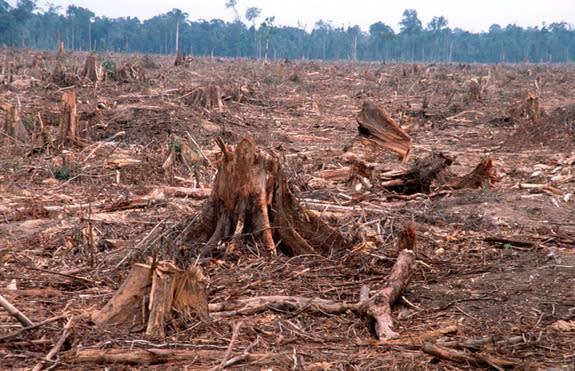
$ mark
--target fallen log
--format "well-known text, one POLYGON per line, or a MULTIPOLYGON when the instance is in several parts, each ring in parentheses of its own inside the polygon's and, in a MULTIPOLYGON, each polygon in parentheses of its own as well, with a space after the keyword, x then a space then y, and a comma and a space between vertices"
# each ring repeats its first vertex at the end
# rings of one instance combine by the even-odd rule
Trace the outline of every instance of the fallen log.
POLYGON ((331 251, 341 251, 348 245, 348 241, 336 230, 326 224, 316 215, 302 208, 289 189, 283 167, 277 155, 273 153, 258 151, 253 138, 245 137, 239 142, 234 151, 227 147, 220 138, 216 141, 222 152, 218 165, 218 170, 210 197, 204 205, 199 223, 192 227, 187 235, 189 241, 206 242, 199 251, 200 255, 214 255, 219 243, 238 239, 244 236, 253 236, 270 254, 276 254, 276 247, 288 255, 297 255, 309 253, 320 253, 325 254, 331 251))
POLYGON ((364 102, 361 110, 356 119, 358 123, 358 136, 355 138, 349 151, 354 152, 353 147, 358 144, 362 144, 375 149, 383 149, 390 150, 398 154, 402 162, 407 162, 410 153, 412 148, 412 139, 398 123, 393 120, 386 110, 369 101, 364 102))

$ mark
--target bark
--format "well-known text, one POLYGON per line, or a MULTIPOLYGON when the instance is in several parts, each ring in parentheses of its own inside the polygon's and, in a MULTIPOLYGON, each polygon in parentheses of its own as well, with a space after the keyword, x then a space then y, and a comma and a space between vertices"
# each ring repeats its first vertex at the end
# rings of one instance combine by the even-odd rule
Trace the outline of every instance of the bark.
POLYGON ((390 150, 398 154, 402 162, 407 161, 412 148, 412 138, 402 129, 398 123, 393 120, 386 110, 369 101, 364 102, 361 110, 356 119, 359 125, 358 129, 359 133, 355 141, 362 142, 367 145, 377 148, 390 150))
POLYGON ((152 273, 152 285, 150 295, 150 313, 147 324, 146 335, 154 339, 163 339, 165 336, 165 324, 171 316, 171 310, 174 293, 175 283, 175 270, 158 266, 152 273))
POLYGON ((245 236, 252 236, 269 252, 276 254, 276 245, 288 255, 296 255, 308 253, 325 253, 344 249, 348 242, 341 234, 326 224, 316 215, 302 208, 289 189, 284 171, 281 163, 275 154, 258 151, 252 138, 246 137, 239 142, 234 151, 227 147, 220 138, 217 142, 222 151, 222 157, 218 165, 218 170, 209 200, 204 205, 200 221, 187 235, 190 240, 206 242, 200 255, 213 254, 218 243, 245 236))

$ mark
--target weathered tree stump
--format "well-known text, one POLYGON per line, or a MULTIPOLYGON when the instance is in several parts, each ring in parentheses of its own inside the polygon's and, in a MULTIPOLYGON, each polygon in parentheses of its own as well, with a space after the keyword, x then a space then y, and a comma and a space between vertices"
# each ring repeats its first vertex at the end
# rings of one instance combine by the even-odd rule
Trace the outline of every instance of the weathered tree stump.
POLYGON ((288 255, 298 255, 308 253, 325 253, 345 249, 347 240, 337 231, 323 222, 318 216, 302 208, 289 189, 282 165, 278 157, 273 153, 258 151, 252 138, 246 137, 241 140, 233 151, 218 138, 217 143, 222 151, 222 155, 210 197, 204 205, 199 223, 194 226, 188 234, 188 239, 196 241, 207 241, 199 254, 204 255, 215 254, 218 244, 245 236, 253 236, 257 242, 272 254, 276 254, 276 247, 288 255))
POLYGON ((359 134, 354 140, 351 151, 353 151, 353 147, 355 143, 367 145, 369 147, 391 150, 399 155, 402 162, 407 162, 412 146, 412 139, 391 117, 383 108, 378 106, 372 102, 366 101, 356 119, 359 125, 358 130, 359 134))
POLYGON ((216 85, 208 85, 210 86, 195 88, 190 92, 182 96, 183 101, 187 104, 191 106, 199 106, 208 109, 212 109, 221 110, 223 106, 222 96, 220 87, 216 85))
POLYGON ((29 133, 21 120, 19 112, 18 107, 13 107, 10 103, 5 103, 4 108, 6 112, 4 124, 4 128, 3 128, 7 135, 20 141, 25 141, 28 139, 29 133))
POLYGON ((92 314, 92 322, 98 326, 103 327, 113 326, 131 328, 145 327, 147 336, 154 339, 163 338, 165 334, 165 325, 171 319, 174 312, 186 318, 194 314, 204 321, 209 318, 207 298, 207 280, 200 268, 196 266, 185 270, 178 269, 170 261, 161 261, 150 264, 135 264, 128 276, 118 291, 102 309, 92 314))
POLYGON ((59 128, 59 132, 57 140, 58 146, 61 147, 70 144, 81 144, 78 133, 78 122, 77 113, 76 96, 75 91, 71 93, 64 93, 62 97, 62 109, 59 128))
POLYGON ((83 69, 80 76, 86 78, 93 82, 97 82, 101 80, 102 76, 102 72, 100 67, 98 65, 96 55, 90 54, 86 59, 83 69))

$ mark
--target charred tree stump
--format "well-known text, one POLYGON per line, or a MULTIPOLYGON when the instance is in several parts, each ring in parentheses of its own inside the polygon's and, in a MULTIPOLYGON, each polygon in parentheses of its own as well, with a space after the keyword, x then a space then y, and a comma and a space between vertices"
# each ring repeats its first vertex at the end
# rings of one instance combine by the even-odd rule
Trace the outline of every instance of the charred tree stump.
POLYGON ((359 125, 358 130, 359 133, 354 142, 365 142, 368 146, 390 150, 398 154, 402 162, 407 161, 412 148, 412 139, 391 117, 386 110, 369 101, 365 101, 356 119, 359 125))
POLYGON ((387 190, 401 194, 408 195, 416 193, 426 193, 430 192, 432 183, 436 180, 440 173, 452 164, 453 158, 442 153, 432 153, 431 155, 422 159, 418 159, 410 169, 391 175, 381 183, 381 186, 387 190))
POLYGON ((188 234, 190 240, 207 241, 199 254, 203 255, 214 254, 218 243, 232 240, 241 236, 252 236, 272 254, 276 254, 276 246, 289 255, 298 255, 308 253, 324 253, 343 249, 347 244, 346 239, 337 231, 323 222, 318 216, 302 208, 289 189, 281 162, 275 154, 265 153, 257 150, 254 140, 248 136, 241 140, 233 151, 218 138, 217 143, 222 151, 222 157, 218 165, 218 170, 209 200, 204 205, 200 221, 188 234))
POLYGON ((102 75, 101 70, 97 63, 97 59, 95 55, 92 54, 87 57, 81 75, 81 76, 88 79, 93 82, 97 82, 101 80, 102 75))

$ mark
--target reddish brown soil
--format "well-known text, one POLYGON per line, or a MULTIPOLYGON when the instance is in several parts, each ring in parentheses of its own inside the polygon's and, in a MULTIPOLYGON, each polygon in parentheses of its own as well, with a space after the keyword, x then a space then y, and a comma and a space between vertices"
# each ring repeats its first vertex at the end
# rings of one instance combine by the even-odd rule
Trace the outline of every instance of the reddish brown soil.
MULTIPOLYGON (((178 197, 158 197, 141 208, 119 211, 113 207, 117 201, 138 199, 163 186, 210 187, 215 170, 199 157, 192 170, 180 163, 162 169, 174 134, 187 141, 191 135, 212 162, 219 152, 214 140, 219 135, 231 146, 247 134, 254 137, 259 147, 281 153, 292 191, 305 204, 314 204, 324 219, 350 239, 350 252, 342 257, 313 255, 272 257, 249 243, 202 266, 209 279, 209 303, 266 295, 292 295, 356 302, 362 285, 379 290, 393 265, 396 232, 412 223, 418 236, 418 269, 394 310, 399 340, 377 342, 369 320, 353 313, 326 315, 269 310, 249 316, 213 314, 211 323, 173 321, 164 341, 149 341, 139 329, 99 329, 81 316, 55 359, 54 369, 141 369, 126 364, 76 364, 75 353, 83 349, 138 348, 200 349, 223 353, 228 348, 235 323, 243 321, 231 355, 238 355, 254 341, 251 352, 270 356, 236 363, 235 369, 367 370, 372 369, 473 369, 478 366, 437 359, 422 351, 421 335, 456 325, 457 331, 427 340, 447 344, 488 337, 493 339, 474 351, 513 361, 518 369, 575 369, 575 112, 573 99, 575 66, 569 65, 425 65, 418 69, 402 64, 295 61, 263 61, 236 59, 194 59, 189 66, 174 67, 172 58, 113 55, 98 58, 143 65, 146 79, 123 82, 54 81, 50 75, 56 64, 56 54, 45 52, 45 69, 30 67, 33 52, 4 50, 2 60, 14 62, 12 74, 4 67, 1 101, 20 106, 21 116, 29 125, 39 124, 38 114, 46 127, 56 133, 62 93, 74 90, 79 98, 78 114, 90 144, 87 148, 45 149, 30 153, 31 145, 5 135, 0 138, 0 293, 33 321, 40 322, 54 316, 88 314, 101 308, 117 289, 133 263, 142 261, 154 251, 169 257, 183 246, 193 249, 193 243, 183 242, 182 233, 200 212, 202 200, 178 197), (490 157, 501 180, 491 188, 457 190, 399 200, 381 189, 376 178, 363 201, 335 209, 358 195, 348 182, 322 180, 320 171, 344 167, 343 150, 358 132, 355 118, 366 98, 384 107, 414 138, 410 163, 401 165, 393 153, 374 154, 374 161, 390 169, 401 169, 434 150, 456 156, 451 171, 461 174, 471 171, 484 156, 490 157), (219 85, 225 97, 223 110, 211 110, 186 104, 185 93, 210 84, 219 85), (526 91, 538 94, 544 114, 536 121, 521 116, 511 108, 520 105, 526 91), (117 169, 113 160, 139 160, 117 169), (471 78, 479 80, 480 92, 472 91, 471 78), (69 164, 66 177, 61 173, 64 156, 69 164), (538 189, 524 189, 526 183, 547 185, 538 189), (126 132, 111 141, 105 140, 122 131, 126 132)), ((0 369, 26 369, 34 366, 47 354, 61 334, 66 318, 0 341, 0 369)), ((145 369, 205 369, 220 365, 221 359, 199 359, 149 366, 145 369)), ((0 308, 0 338, 22 327, 17 320, 0 308)), ((85 54, 67 54, 60 60, 73 71, 81 70, 85 54)))

